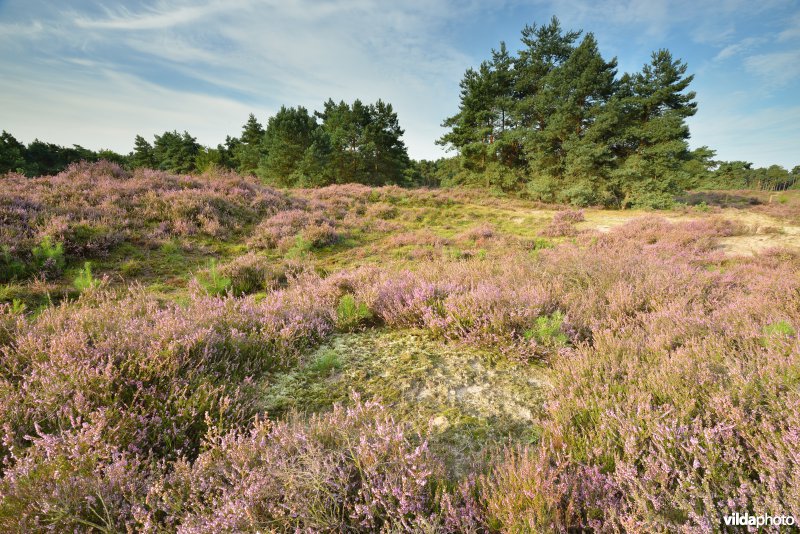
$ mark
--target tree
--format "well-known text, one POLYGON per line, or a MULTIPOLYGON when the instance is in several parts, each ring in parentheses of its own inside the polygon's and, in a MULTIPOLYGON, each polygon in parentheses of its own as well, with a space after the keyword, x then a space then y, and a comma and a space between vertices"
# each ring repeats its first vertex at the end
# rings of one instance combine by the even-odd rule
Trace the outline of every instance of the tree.
POLYGON ((652 54, 651 62, 643 67, 642 72, 625 78, 623 82, 625 86, 620 96, 624 115, 622 130, 625 143, 618 146, 617 155, 623 162, 614 173, 619 189, 623 192, 622 207, 644 206, 667 207, 688 179, 682 168, 684 162, 690 158, 688 147, 689 130, 684 120, 696 113, 695 92, 685 92, 694 76, 685 76, 687 66, 679 60, 673 59, 669 50, 661 49, 652 54))
POLYGON ((277 114, 269 119, 262 143, 263 156, 258 167, 258 176, 268 183, 284 187, 290 186, 316 184, 322 181, 320 176, 325 165, 325 142, 315 119, 304 107, 288 108, 283 106, 277 114))
POLYGON ((404 173, 409 165, 409 159, 405 145, 401 138, 404 132, 399 123, 398 118, 391 105, 379 99, 376 103, 369 106, 368 111, 369 120, 364 128, 364 138, 361 152, 366 170, 366 183, 381 185, 388 183, 398 184, 404 182, 404 173))
POLYGON ((208 172, 221 167, 222 157, 221 151, 217 148, 202 147, 196 155, 194 164, 196 171, 203 173, 208 172))
POLYGON ((26 164, 25 157, 25 146, 21 143, 9 133, 3 130, 0 136, 0 174, 5 174, 9 172, 24 172, 26 164))
POLYGON ((443 126, 450 130, 437 142, 457 150, 464 172, 454 173, 453 180, 519 191, 537 199, 578 204, 602 203, 608 205, 666 205, 673 194, 692 181, 693 172, 700 172, 689 164, 692 159, 686 141, 689 132, 684 120, 695 112, 694 93, 685 91, 693 78, 685 75, 686 66, 664 50, 658 50, 641 73, 617 75, 617 59, 604 60, 594 35, 588 32, 578 43, 583 31, 564 31, 555 16, 548 24, 526 26, 522 32, 522 48, 514 57, 504 44, 476 69, 468 68, 461 82, 461 95, 458 113, 444 121, 443 126))
POLYGON ((329 99, 324 105, 323 111, 315 113, 322 121, 322 128, 330 142, 329 170, 332 179, 338 183, 354 182, 375 185, 390 183, 402 183, 405 178, 405 171, 409 164, 407 150, 401 138, 404 133, 392 106, 379 100, 374 104, 366 105, 357 99, 350 105, 341 100, 338 104, 329 99))
POLYGON ((61 147, 57 145, 34 139, 27 147, 25 152, 26 166, 26 175, 30 176, 49 175, 55 174, 64 167, 60 155, 61 147))
POLYGON ((714 179, 714 169, 720 164, 713 159, 716 155, 715 151, 706 146, 702 146, 690 152, 689 157, 683 164, 683 170, 688 178, 686 182, 681 184, 683 189, 695 189, 705 187, 714 179))
POLYGON ((134 149, 129 157, 130 163, 133 168, 156 168, 157 166, 153 147, 145 138, 140 135, 135 135, 134 149))
POLYGON ((606 200, 611 195, 607 186, 608 169, 614 157, 608 146, 609 135, 616 124, 609 119, 606 104, 615 91, 616 59, 607 62, 601 57, 594 35, 589 32, 561 63, 549 69, 535 97, 528 102, 527 111, 540 118, 536 127, 529 129, 524 135, 524 149, 526 158, 534 175, 528 191, 542 200, 568 202, 583 205, 606 200))
POLYGON ((201 148, 194 138, 187 132, 180 134, 176 131, 165 132, 161 135, 156 135, 153 147, 153 153, 158 169, 174 173, 187 174, 195 171, 195 160, 201 148))
POLYGON ((259 162, 264 155, 262 142, 264 137, 265 131, 263 127, 257 120, 255 116, 251 112, 247 121, 243 127, 242 134, 237 143, 233 151, 234 157, 236 161, 237 170, 241 173, 250 174, 254 173, 259 166, 259 162))

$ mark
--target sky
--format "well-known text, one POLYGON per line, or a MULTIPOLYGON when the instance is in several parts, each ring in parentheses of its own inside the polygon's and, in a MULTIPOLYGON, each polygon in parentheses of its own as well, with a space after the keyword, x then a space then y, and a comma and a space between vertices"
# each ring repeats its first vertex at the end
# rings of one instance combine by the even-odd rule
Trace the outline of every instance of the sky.
POLYGON ((666 48, 688 64, 688 71, 696 77, 689 88, 697 93, 698 113, 689 120, 692 147, 707 146, 717 151, 717 159, 750 161, 759 166, 778 164, 790 169, 800 162, 800 0, 403 0, 227 0, 87 1, 0 0, 0 127, 27 144, 35 138, 59 144, 129 153, 137 133, 149 139, 168 130, 188 131, 205 145, 215 146, 229 135, 238 135, 251 111, 263 123, 283 105, 319 110, 326 99, 373 102, 380 98, 395 106, 411 157, 431 159, 449 155, 434 142, 444 133, 441 122, 458 111, 460 81, 467 68, 479 65, 502 40, 514 52, 521 46, 519 35, 525 24, 546 23, 555 14, 566 28, 594 32, 604 58, 618 57, 619 73, 639 71, 655 49, 666 48))

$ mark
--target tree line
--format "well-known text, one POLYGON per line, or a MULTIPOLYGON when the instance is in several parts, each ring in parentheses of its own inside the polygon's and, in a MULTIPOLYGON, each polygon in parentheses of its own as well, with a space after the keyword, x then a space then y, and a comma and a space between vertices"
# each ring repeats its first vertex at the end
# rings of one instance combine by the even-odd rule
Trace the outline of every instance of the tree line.
POLYGON ((58 173, 74 161, 108 159, 129 168, 150 168, 184 174, 207 171, 211 166, 259 176, 265 183, 285 187, 312 187, 338 183, 345 183, 418 185, 424 182, 415 162, 410 160, 402 136, 404 132, 392 105, 381 100, 369 105, 357 100, 350 104, 329 99, 320 111, 311 113, 304 107, 283 107, 263 125, 251 114, 243 127, 240 137, 227 136, 225 142, 214 147, 203 146, 188 132, 168 131, 154 137, 152 143, 139 134, 135 137, 133 151, 124 156, 109 150, 92 151, 76 145, 70 148, 35 140, 26 146, 4 131, 0 140, 0 173, 19 172, 29 176, 58 173))

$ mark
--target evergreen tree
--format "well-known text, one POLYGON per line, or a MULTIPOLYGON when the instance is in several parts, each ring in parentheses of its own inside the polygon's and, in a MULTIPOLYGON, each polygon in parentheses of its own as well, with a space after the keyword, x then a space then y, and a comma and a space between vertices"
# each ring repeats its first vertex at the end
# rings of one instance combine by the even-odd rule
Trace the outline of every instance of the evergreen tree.
POLYGON ((183 174, 191 173, 196 170, 195 165, 195 160, 201 148, 194 138, 187 132, 180 134, 176 131, 166 132, 161 135, 156 135, 153 147, 153 152, 155 160, 159 169, 174 173, 183 174))
POLYGON ((397 115, 390 104, 385 103, 379 99, 374 105, 370 105, 368 109, 369 120, 365 126, 362 153, 366 170, 365 183, 376 185, 391 183, 397 184, 404 182, 404 173, 410 163, 405 145, 401 138, 404 132, 400 126, 397 115))
POLYGON ((129 157, 130 163, 133 168, 157 168, 153 146, 141 135, 136 135, 134 143, 134 149, 129 157))
POLYGON ((694 189, 706 187, 708 183, 712 181, 714 177, 714 169, 720 164, 713 159, 716 155, 715 151, 706 146, 702 146, 690 152, 689 157, 683 164, 683 170, 688 179, 682 186, 683 189, 694 189))
POLYGON ((261 124, 257 121, 256 117, 251 112, 247 121, 243 127, 242 134, 234 150, 234 155, 237 165, 237 169, 240 173, 247 174, 251 174, 255 172, 263 155, 263 142, 265 131, 261 124))
POLYGON ((364 128, 369 119, 368 109, 357 99, 352 106, 342 101, 337 104, 330 98, 324 105, 323 111, 316 114, 322 121, 322 127, 330 139, 331 153, 329 161, 329 167, 334 181, 338 183, 364 182, 364 168, 363 159, 359 151, 362 146, 364 138, 364 128))
POLYGON ((217 148, 201 147, 195 158, 194 165, 197 172, 203 173, 210 172, 223 166, 221 164, 222 160, 222 152, 217 148))
POLYGON ((9 133, 3 130, 0 136, 0 174, 5 174, 9 172, 24 172, 26 167, 25 154, 25 146, 21 143, 9 133))
POLYGON ((217 149, 220 154, 220 165, 225 168, 234 170, 238 170, 238 166, 239 164, 236 158, 236 152, 241 143, 241 142, 238 138, 227 135, 224 144, 218 144, 217 149))
POLYGON ((264 153, 258 168, 258 175, 268 183, 283 187, 316 183, 322 180, 317 175, 324 166, 324 141, 317 132, 319 128, 314 117, 303 107, 291 108, 281 107, 278 113, 269 119, 263 139, 262 149, 264 153))
POLYGON ((605 105, 615 91, 616 59, 606 62, 600 54, 594 36, 590 33, 585 36, 580 45, 572 50, 566 60, 549 70, 536 97, 531 99, 529 108, 534 114, 544 117, 537 128, 530 129, 525 136, 525 154, 534 175, 528 190, 543 200, 555 200, 583 205, 605 200, 611 193, 606 190, 607 167, 614 157, 608 148, 609 128, 613 126, 603 116, 606 111, 605 105))
POLYGON ((375 185, 390 183, 402 183, 405 179, 405 171, 409 164, 406 147, 402 140, 403 131, 400 127, 397 116, 391 105, 380 101, 374 104, 367 105, 356 99, 351 106, 343 101, 336 103, 329 99, 325 104, 323 111, 316 114, 322 121, 322 128, 329 140, 330 152, 328 167, 333 181, 340 183, 354 182, 375 185))
POLYGON ((476 69, 468 69, 461 83, 459 112, 442 123, 449 130, 438 143, 457 149, 464 171, 447 178, 458 183, 476 183, 512 190, 523 190, 532 198, 578 204, 602 203, 608 205, 666 205, 679 189, 690 185, 703 164, 698 153, 691 155, 687 146, 688 129, 684 120, 695 113, 694 93, 686 92, 693 76, 685 76, 686 66, 664 50, 657 51, 641 72, 617 78, 616 59, 605 61, 591 32, 579 41, 582 31, 564 31, 555 16, 549 24, 526 26, 522 33, 523 48, 513 57, 503 45, 476 69))
POLYGON ((625 143, 618 151, 617 155, 623 162, 614 172, 615 180, 623 194, 621 201, 623 207, 642 205, 666 208, 688 179, 682 168, 685 161, 689 159, 688 139, 689 131, 684 119, 696 114, 695 92, 685 92, 694 76, 685 76, 687 66, 679 60, 674 60, 670 52, 664 49, 653 52, 651 62, 644 66, 642 71, 623 80, 625 87, 622 94, 622 103, 625 114, 623 129, 625 143))

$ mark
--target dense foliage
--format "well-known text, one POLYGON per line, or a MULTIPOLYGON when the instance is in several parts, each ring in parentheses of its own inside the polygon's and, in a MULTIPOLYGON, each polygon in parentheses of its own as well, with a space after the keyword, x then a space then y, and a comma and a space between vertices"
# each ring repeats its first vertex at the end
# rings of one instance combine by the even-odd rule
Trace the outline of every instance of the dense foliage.
POLYGON ((450 130, 439 142, 458 149, 468 172, 465 179, 509 190, 524 190, 531 198, 584 205, 600 203, 613 206, 665 205, 688 183, 682 165, 689 157, 685 119, 695 113, 694 93, 686 91, 693 77, 685 75, 687 66, 664 49, 653 53, 651 61, 640 72, 617 77, 616 60, 605 61, 591 32, 578 41, 582 31, 563 31, 555 18, 547 25, 526 26, 522 33, 523 49, 511 56, 504 44, 477 70, 469 69, 461 83, 461 102, 459 113, 443 122, 450 130))
POLYGON ((235 170, 243 174, 256 174, 267 184, 283 187, 310 187, 341 183, 360 183, 373 185, 394 184, 414 185, 410 182, 416 175, 409 171, 411 164, 402 138, 403 132, 391 105, 380 100, 368 105, 357 100, 350 104, 328 100, 321 111, 313 114, 303 107, 289 108, 283 107, 262 126, 254 115, 250 115, 239 138, 227 137, 225 144, 213 149, 201 147, 188 133, 166 132, 156 138, 153 146, 137 135, 134 152, 130 156, 130 166, 157 168, 177 173, 203 171, 215 166, 235 170))
POLYGON ((77 145, 70 147, 64 147, 36 139, 26 146, 5 130, 0 135, 0 174, 12 172, 33 176, 57 174, 65 169, 68 165, 82 161, 92 162, 102 160, 118 163, 126 162, 126 157, 109 150, 92 151, 77 145))

